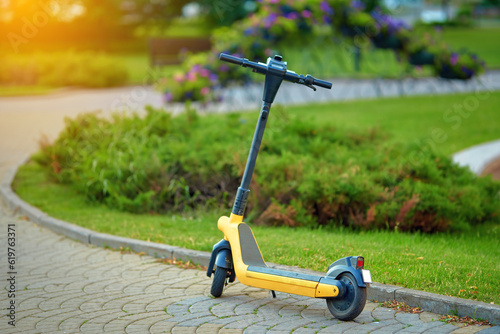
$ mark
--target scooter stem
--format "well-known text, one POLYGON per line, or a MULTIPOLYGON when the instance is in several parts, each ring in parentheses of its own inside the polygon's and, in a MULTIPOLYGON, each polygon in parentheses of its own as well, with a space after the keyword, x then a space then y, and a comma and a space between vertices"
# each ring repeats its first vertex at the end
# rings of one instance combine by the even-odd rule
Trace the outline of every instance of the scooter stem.
POLYGON ((250 149, 240 187, 238 189, 232 211, 233 214, 243 216, 245 210, 248 197, 250 191, 249 188, 261 144, 264 132, 267 122, 271 106, 271 103, 263 102, 259 117, 250 149))
POLYGON ((263 98, 263 102, 259 118, 254 135, 241 184, 238 189, 232 211, 233 214, 243 216, 245 210, 246 204, 250 190, 248 189, 252 178, 258 153, 259 151, 265 128, 268 118, 271 106, 287 71, 286 66, 286 62, 283 62, 281 56, 277 55, 273 58, 268 59, 263 98))

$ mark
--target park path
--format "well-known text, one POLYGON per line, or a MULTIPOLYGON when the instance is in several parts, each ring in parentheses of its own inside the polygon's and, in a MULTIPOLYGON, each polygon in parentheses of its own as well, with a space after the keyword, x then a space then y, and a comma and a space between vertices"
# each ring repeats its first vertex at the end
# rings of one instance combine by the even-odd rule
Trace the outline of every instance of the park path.
MULTIPOLYGON (((51 232, 19 217, 0 203, 0 276, 2 291, 0 295, 0 333, 53 333, 58 331, 92 333, 108 332, 117 333, 265 333, 396 333, 473 333, 481 330, 485 333, 497 333, 498 327, 474 327, 461 328, 438 321, 438 315, 429 313, 415 314, 398 313, 369 302, 364 311, 355 321, 342 322, 331 317, 323 301, 278 293, 278 299, 272 299, 266 291, 247 287, 237 283, 228 288, 222 298, 214 299, 209 296, 210 279, 201 271, 157 263, 153 257, 136 254, 128 254, 83 244, 51 232), (9 274, 6 255, 8 225, 15 230, 16 246, 15 274, 9 274), (12 297, 8 297, 11 275, 15 277, 16 328, 8 324, 7 308, 12 297)), ((0 99, 0 179, 24 157, 37 149, 37 140, 42 133, 53 139, 63 127, 63 116, 73 116, 85 110, 103 109, 105 114, 120 102, 121 93, 144 97, 141 103, 160 101, 158 95, 140 95, 132 92, 137 86, 100 92, 86 91, 65 92, 53 96, 0 99)))

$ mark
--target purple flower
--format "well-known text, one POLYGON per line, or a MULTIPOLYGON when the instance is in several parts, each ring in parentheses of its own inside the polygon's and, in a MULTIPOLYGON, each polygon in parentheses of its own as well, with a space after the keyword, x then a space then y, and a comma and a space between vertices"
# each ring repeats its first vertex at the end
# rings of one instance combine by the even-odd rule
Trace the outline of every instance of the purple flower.
POLYGON ((265 17, 263 21, 264 23, 264 27, 268 29, 269 28, 276 22, 277 18, 278 17, 276 13, 271 13, 266 18, 265 17))
POLYGON ((210 91, 209 87, 202 87, 200 91, 201 95, 205 96, 206 95, 210 92, 210 91))
POLYGON ((304 18, 308 18, 311 17, 312 14, 311 13, 309 10, 306 9, 301 12, 303 13, 301 13, 304 18))
POLYGON ((208 77, 210 73, 210 71, 204 68, 202 68, 201 70, 200 68, 199 74, 200 72, 200 76, 204 77, 208 77))
POLYGON ((210 82, 214 83, 217 82, 218 78, 217 74, 213 73, 210 73, 209 78, 210 82))
POLYGON ((451 58, 450 56, 450 61, 451 65, 456 65, 458 61, 459 56, 458 55, 457 53, 452 53, 451 58))
POLYGON ((387 28, 387 33, 392 34, 400 30, 401 29, 409 29, 409 27, 403 20, 394 18, 388 15, 380 13, 380 12, 375 11, 371 13, 371 15, 374 19, 378 27, 383 28, 387 28))
POLYGON ((248 28, 244 30, 244 34, 245 36, 249 36, 253 34, 254 30, 253 28, 248 28))
POLYGON ((462 71, 466 76, 468 78, 472 77, 474 74, 474 70, 468 68, 464 66, 462 66, 461 69, 462 71))
POLYGON ((196 80, 196 72, 192 71, 189 71, 186 76, 187 76, 187 80, 191 82, 197 81, 196 80))
POLYGON ((320 3, 320 8, 325 14, 329 15, 333 15, 334 13, 334 11, 330 6, 326 0, 325 0, 320 3))
POLYGON ((355 9, 362 10, 366 7, 364 3, 362 1, 358 0, 352 0, 351 3, 351 7, 355 9))
POLYGON ((165 92, 163 96, 163 100, 166 102, 171 102, 173 98, 173 97, 172 93, 167 91, 168 92, 165 92))
POLYGON ((200 70, 202 68, 200 64, 195 64, 192 68, 192 70, 196 72, 200 70))
POLYGON ((223 64, 219 66, 219 71, 222 72, 227 72, 229 70, 229 66, 225 64, 223 64))
POLYGON ((298 18, 298 14, 296 12, 292 12, 285 15, 285 16, 287 19, 294 20, 298 18))
POLYGON ((329 24, 332 22, 330 16, 326 15, 322 15, 324 16, 322 18, 324 23, 329 24))

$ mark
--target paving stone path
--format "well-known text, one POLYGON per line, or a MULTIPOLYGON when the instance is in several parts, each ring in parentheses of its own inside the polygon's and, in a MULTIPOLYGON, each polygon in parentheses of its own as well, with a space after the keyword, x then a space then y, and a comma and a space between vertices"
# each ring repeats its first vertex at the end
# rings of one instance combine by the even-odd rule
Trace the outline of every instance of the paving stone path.
POLYGON ((209 293, 211 281, 202 270, 186 269, 160 263, 153 257, 110 250, 86 245, 51 232, 19 217, 0 204, 0 247, 2 251, 0 263, 2 281, 0 328, 0 333, 103 333, 321 333, 344 333, 348 334, 365 333, 473 333, 485 329, 485 333, 499 327, 475 326, 462 328, 439 321, 439 315, 430 313, 414 314, 400 313, 381 307, 377 303, 369 302, 359 317, 350 322, 339 321, 331 316, 323 300, 308 298, 280 293, 274 300, 266 290, 247 287, 239 283, 229 285, 220 299, 212 298, 209 293), (5 254, 7 247, 7 225, 15 226, 16 250, 15 276, 16 326, 10 326, 6 308, 10 299, 7 294, 10 285, 5 254))

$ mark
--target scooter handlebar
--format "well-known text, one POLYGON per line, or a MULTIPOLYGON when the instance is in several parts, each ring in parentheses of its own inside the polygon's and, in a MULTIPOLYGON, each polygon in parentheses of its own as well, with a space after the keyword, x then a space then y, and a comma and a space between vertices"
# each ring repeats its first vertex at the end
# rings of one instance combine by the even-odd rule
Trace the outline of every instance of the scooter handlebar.
MULTIPOLYGON (((287 70, 283 78, 284 80, 305 85, 312 88, 311 86, 314 85, 328 89, 331 89, 333 83, 323 80, 317 79, 309 75, 305 76, 303 75, 299 75, 292 71, 287 70)), ((219 59, 228 62, 244 67, 248 67, 252 68, 254 72, 265 74, 267 73, 267 64, 252 62, 245 58, 241 58, 223 53, 219 54, 219 59)))
POLYGON ((244 61, 244 59, 230 55, 222 53, 219 55, 219 59, 224 61, 232 63, 238 65, 242 65, 244 61))
POLYGON ((328 89, 331 89, 332 87, 332 83, 327 81, 322 80, 314 78, 313 79, 313 85, 314 85, 328 89))

